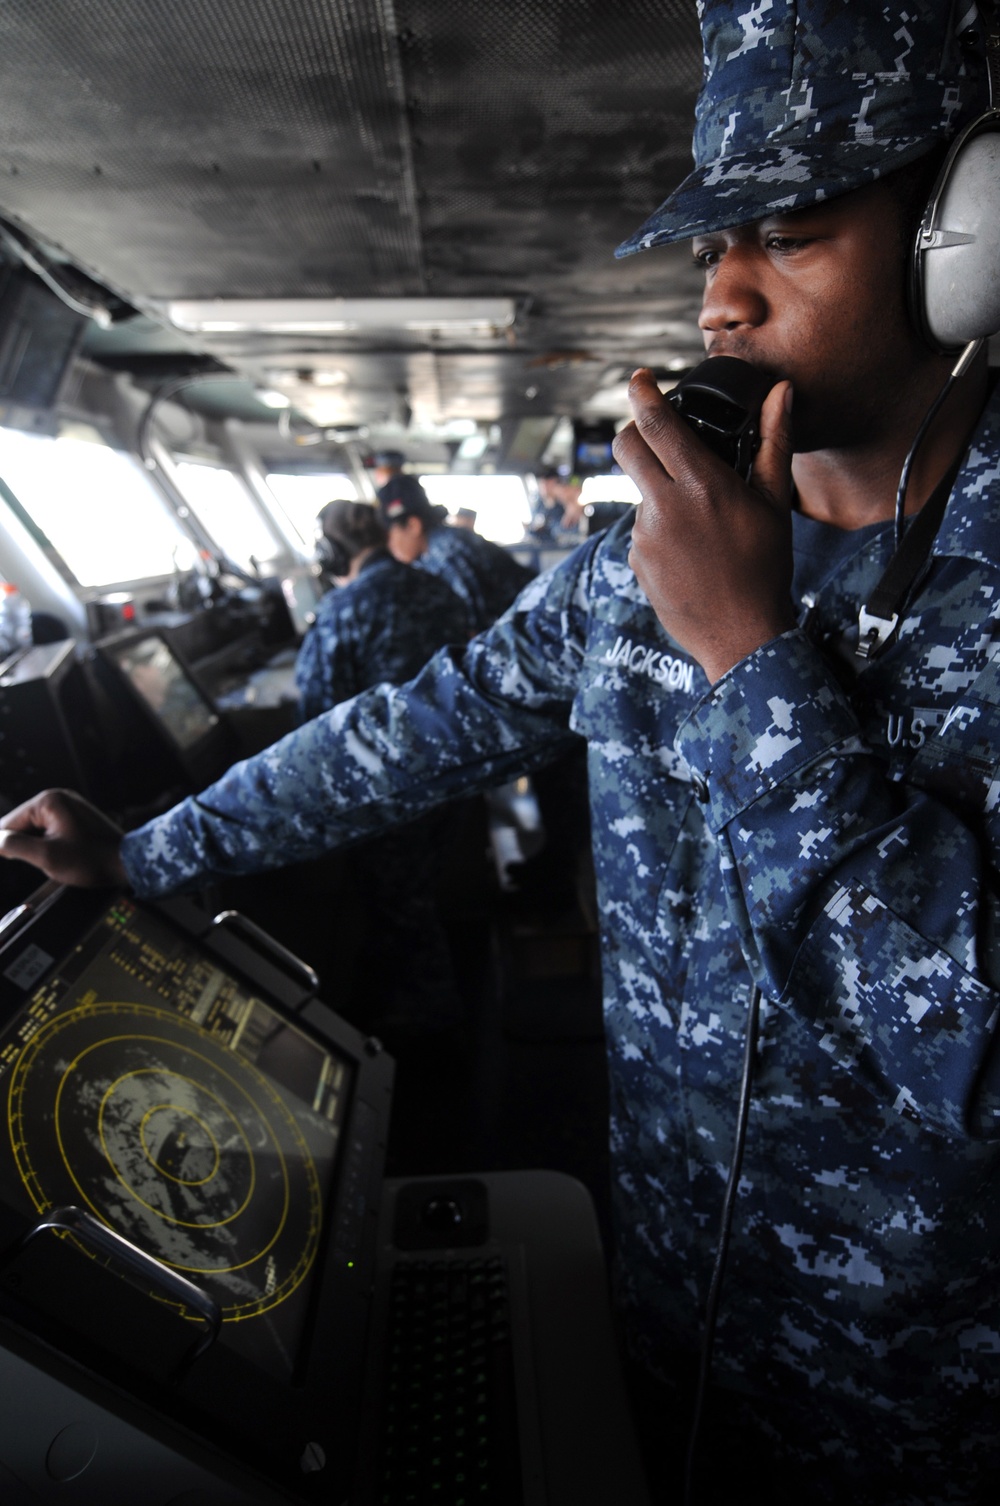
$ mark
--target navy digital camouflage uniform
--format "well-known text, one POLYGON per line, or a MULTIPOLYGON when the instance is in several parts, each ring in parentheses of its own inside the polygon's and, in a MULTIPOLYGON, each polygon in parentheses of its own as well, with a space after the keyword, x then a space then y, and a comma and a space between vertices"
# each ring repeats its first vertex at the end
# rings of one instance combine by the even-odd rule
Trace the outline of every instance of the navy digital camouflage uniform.
POLYGON ((533 539, 551 542, 559 536, 561 521, 564 514, 564 505, 555 498, 550 502, 540 495, 533 502, 528 532, 533 539))
MULTIPOLYGON (((716 1349, 715 1375, 754 1407, 774 1451, 804 1466, 809 1499, 913 1506, 995 1499, 1000 1429, 1000 1205, 994 1192, 1000 1161, 998 825, 1000 794, 1000 405, 994 397, 975 434, 926 574, 889 647, 871 663, 850 662, 858 612, 891 552, 890 526, 850 536, 797 517, 795 590, 804 623, 751 654, 713 687, 661 629, 627 565, 628 520, 578 550, 463 653, 440 654, 409 687, 373 691, 323 717, 123 842, 124 863, 141 893, 152 894, 307 854, 401 818, 453 793, 529 770, 585 737, 602 934, 620 1292, 633 1348, 655 1369, 696 1348, 732 1144, 747 1002, 755 979, 765 994, 748 1134, 716 1349)), ((918 158, 983 103, 956 37, 976 8, 908 0, 906 8, 822 0, 704 0, 706 80, 698 105, 694 173, 620 250, 621 255, 843 193, 918 158)))
POLYGON ((437 649, 450 642, 460 643, 466 640, 466 615, 462 603, 441 578, 415 572, 391 556, 387 549, 378 549, 366 558, 354 580, 325 594, 317 608, 316 617, 301 646, 295 670, 302 720, 306 720, 380 682, 401 684, 418 672, 437 649))
POLYGON ((948 141, 967 120, 986 107, 984 51, 976 0, 907 0, 903 6, 839 0, 697 0, 706 71, 696 107, 693 141, 694 170, 616 252, 619 258, 657 246, 743 224, 837 196, 893 172, 926 154, 936 141, 948 141))
POLYGON ((473 635, 491 625, 511 603, 531 578, 531 572, 502 547, 468 530, 439 525, 427 527, 427 549, 414 563, 418 569, 443 579, 462 600, 466 608, 469 636, 473 635))
POLYGON ((527 535, 532 542, 562 546, 574 546, 581 541, 582 535, 577 523, 565 529, 562 522, 565 512, 565 505, 557 499, 548 504, 543 497, 538 496, 532 508, 530 524, 527 535))
MULTIPOLYGON (((837 570, 799 569, 797 599, 815 598, 806 623, 755 651, 713 686, 661 629, 627 562, 628 518, 529 586, 503 620, 463 651, 444 651, 406 688, 380 687, 334 709, 123 840, 123 861, 138 894, 155 897, 207 879, 292 861, 540 764, 583 736, 587 745, 611 1087, 611 1141, 621 1297, 633 1347, 654 1368, 697 1345, 733 1134, 747 1002, 755 978, 765 996, 746 1151, 714 1364, 720 1383, 769 1401, 768 1427, 781 1427, 780 1447, 814 1466, 813 1499, 913 1503, 978 1500, 970 1481, 996 1466, 1000 1424, 1000 1059, 995 1040, 1000 1002, 1000 401, 994 397, 978 427, 935 546, 932 567, 890 647, 867 666, 840 655, 856 634, 857 611, 891 552, 891 524, 858 541, 829 528, 842 556, 837 570)), ((796 539, 825 525, 796 518, 796 539)))
MULTIPOLYGON (((409 1018, 423 1026, 453 1023, 458 1007, 450 949, 436 898, 439 863, 448 841, 446 817, 435 812, 360 845, 348 857, 348 883, 363 908, 352 941, 364 961, 359 996, 340 1006, 367 1029, 392 1030, 394 1021, 409 1018)), ((467 636, 465 607, 443 580, 414 571, 380 547, 366 557, 354 579, 324 595, 295 666, 302 721, 306 721, 376 684, 402 684, 422 668, 437 649, 450 642, 464 643, 467 636)))

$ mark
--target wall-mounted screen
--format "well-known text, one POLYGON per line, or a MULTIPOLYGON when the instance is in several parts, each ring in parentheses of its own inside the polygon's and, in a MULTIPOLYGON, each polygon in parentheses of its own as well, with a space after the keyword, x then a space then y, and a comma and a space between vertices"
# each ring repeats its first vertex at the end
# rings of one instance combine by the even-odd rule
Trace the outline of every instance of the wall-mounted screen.
POLYGON ((133 689, 161 723, 175 744, 184 752, 190 751, 219 725, 219 717, 191 679, 165 640, 156 633, 104 645, 102 650, 112 658, 133 689))

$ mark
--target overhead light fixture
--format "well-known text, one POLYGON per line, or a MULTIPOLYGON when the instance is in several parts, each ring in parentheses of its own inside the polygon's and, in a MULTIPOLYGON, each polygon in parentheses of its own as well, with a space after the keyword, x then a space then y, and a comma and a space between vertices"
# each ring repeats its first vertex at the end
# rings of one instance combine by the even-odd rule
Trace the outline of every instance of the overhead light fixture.
POLYGON ((515 300, 506 298, 379 298, 371 299, 225 299, 172 301, 166 305, 167 318, 176 328, 193 333, 241 333, 310 334, 387 331, 459 333, 487 335, 513 326, 516 313, 515 300))
POLYGON ((255 396, 257 401, 267 408, 279 410, 291 407, 290 399, 282 392, 272 389, 255 389, 255 396))

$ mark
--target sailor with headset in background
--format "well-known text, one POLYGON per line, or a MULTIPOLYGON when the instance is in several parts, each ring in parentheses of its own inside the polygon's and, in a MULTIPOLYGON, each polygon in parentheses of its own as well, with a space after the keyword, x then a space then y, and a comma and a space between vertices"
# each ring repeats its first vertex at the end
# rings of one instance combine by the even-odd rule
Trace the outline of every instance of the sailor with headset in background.
POLYGON ((300 720, 305 721, 379 682, 403 683, 417 673, 440 646, 466 640, 466 615, 461 601, 443 579, 425 572, 413 572, 391 556, 376 507, 369 503, 334 500, 320 510, 317 557, 324 571, 338 583, 320 602, 315 619, 302 644, 296 664, 296 682, 300 698, 300 720))
POLYGON ((463 652, 440 653, 408 687, 370 690, 232 771, 207 792, 124 837, 81 801, 47 793, 3 818, 6 851, 72 883, 126 881, 148 897, 297 857, 548 760, 581 736, 587 740, 609 1054, 617 1287, 624 1330, 644 1383, 650 1466, 676 1497, 690 1428, 689 1500, 731 1502, 735 1488, 774 1502, 971 1503, 995 1499, 1000 1465, 1000 1198, 1000 799, 1000 403, 979 340, 1000 325, 1000 138, 994 113, 960 137, 988 101, 985 58, 998 56, 973 5, 909 0, 905 12, 825 0, 704 1, 701 18, 707 65, 695 130, 695 170, 620 252, 691 237, 707 278, 702 323, 709 351, 750 361, 768 378, 759 449, 747 484, 690 431, 643 371, 631 383, 636 422, 617 438, 617 458, 644 494, 638 514, 581 546, 463 652))

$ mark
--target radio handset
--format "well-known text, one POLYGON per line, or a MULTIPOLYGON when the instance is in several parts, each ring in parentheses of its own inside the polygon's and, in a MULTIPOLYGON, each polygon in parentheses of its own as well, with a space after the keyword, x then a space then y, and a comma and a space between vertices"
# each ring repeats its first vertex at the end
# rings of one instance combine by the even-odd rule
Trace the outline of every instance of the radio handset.
POLYGON ((760 412, 764 400, 775 380, 737 357, 719 356, 705 360, 681 378, 666 398, 711 450, 735 470, 743 480, 749 481, 753 461, 760 444, 760 412))

